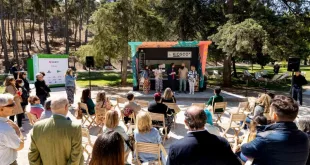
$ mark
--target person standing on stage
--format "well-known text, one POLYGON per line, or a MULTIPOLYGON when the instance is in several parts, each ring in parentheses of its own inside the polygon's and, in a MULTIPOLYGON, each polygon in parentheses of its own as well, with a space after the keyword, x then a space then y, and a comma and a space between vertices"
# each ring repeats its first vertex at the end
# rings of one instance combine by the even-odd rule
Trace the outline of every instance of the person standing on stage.
POLYGON ((163 72, 161 68, 160 69, 160 65, 158 65, 158 68, 154 70, 155 80, 155 88, 156 92, 160 92, 161 94, 163 87, 163 79, 162 72, 163 72))
POLYGON ((191 91, 188 93, 194 95, 196 80, 198 76, 197 71, 195 69, 195 65, 194 67, 192 64, 191 69, 188 74, 188 78, 189 86, 190 89, 189 90, 191 91))
POLYGON ((150 71, 148 66, 146 66, 142 73, 144 80, 143 86, 143 90, 144 94, 148 94, 150 90, 150 84, 151 86, 150 82, 149 77, 150 79, 150 71))
POLYGON ((182 90, 182 86, 184 86, 184 89, 183 87, 184 91, 182 92, 186 93, 186 83, 188 74, 188 70, 185 66, 185 63, 182 63, 181 68, 180 67, 178 71, 179 75, 179 91, 181 94, 182 90))
POLYGON ((174 66, 175 68, 175 64, 173 63, 171 63, 171 65, 169 69, 167 69, 168 80, 169 82, 169 87, 173 90, 171 91, 175 91, 175 84, 176 74, 174 66))
POLYGON ((307 81, 304 76, 301 75, 301 71, 296 71, 294 76, 293 77, 292 95, 295 101, 297 101, 298 98, 301 106, 302 104, 302 86, 307 84, 307 81))

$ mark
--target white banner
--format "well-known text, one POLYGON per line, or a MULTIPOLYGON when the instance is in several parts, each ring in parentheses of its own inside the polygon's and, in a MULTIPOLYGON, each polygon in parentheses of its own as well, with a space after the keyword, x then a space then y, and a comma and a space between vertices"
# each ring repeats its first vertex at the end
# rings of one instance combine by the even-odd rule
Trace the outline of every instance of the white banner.
POLYGON ((39 58, 38 62, 39 66, 39 72, 45 72, 45 74, 46 74, 44 78, 47 84, 51 85, 56 84, 65 84, 65 72, 67 71, 68 67, 68 59, 66 58, 39 58))
POLYGON ((190 51, 168 51, 168 58, 192 58, 192 52, 190 51))

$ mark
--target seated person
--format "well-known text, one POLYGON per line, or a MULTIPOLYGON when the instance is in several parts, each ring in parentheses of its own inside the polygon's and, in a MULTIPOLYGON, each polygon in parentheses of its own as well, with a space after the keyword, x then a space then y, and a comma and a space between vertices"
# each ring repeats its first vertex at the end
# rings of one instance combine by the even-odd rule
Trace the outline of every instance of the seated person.
POLYGON ((128 102, 125 103, 124 108, 122 111, 122 112, 124 116, 124 120, 125 124, 129 123, 127 122, 131 120, 131 118, 129 118, 129 115, 131 114, 125 115, 124 111, 126 110, 126 111, 128 110, 134 112, 134 113, 136 116, 141 109, 141 106, 136 103, 135 100, 134 95, 133 93, 129 93, 128 92, 127 97, 128 102))
POLYGON ((52 116, 51 105, 51 99, 49 98, 45 101, 44 108, 45 110, 42 114, 40 119, 42 120, 43 119, 50 118, 52 116))
MULTIPOLYGON (((91 98, 91 93, 90 89, 84 89, 82 92, 81 102, 86 104, 88 109, 88 113, 91 115, 94 115, 95 113, 95 105, 91 98)), ((85 112, 87 111, 82 109, 83 113, 87 113, 85 112)))
POLYGON ((282 95, 276 95, 271 106, 272 116, 272 120, 276 122, 276 123, 269 125, 263 126, 257 133, 256 137, 252 142, 246 143, 241 146, 241 152, 248 158, 254 159, 254 164, 257 165, 305 165, 307 161, 309 154, 309 140, 307 135, 303 132, 299 130, 294 122, 297 116, 299 110, 299 106, 293 98, 282 95))
POLYGON ((102 125, 104 124, 105 116, 105 112, 112 109, 111 103, 108 97, 106 97, 106 94, 103 90, 102 92, 98 92, 97 95, 96 100, 96 104, 95 109, 97 113, 95 120, 97 125, 102 125))
MULTIPOLYGON (((158 130, 152 127, 152 120, 148 112, 142 111, 137 115, 136 128, 134 131, 134 137, 136 142, 152 143, 159 144, 162 142, 161 137, 158 130)), ((148 162, 153 161, 158 159, 157 155, 146 153, 139 153, 139 157, 140 161, 144 162, 148 162)), ((164 165, 167 162, 163 161, 166 159, 162 159, 164 165)))
POLYGON ((30 104, 31 105, 30 110, 29 112, 34 115, 35 115, 37 119, 40 119, 42 112, 44 112, 44 107, 43 107, 41 103, 40 105, 40 101, 39 97, 35 96, 30 96, 28 99, 28 101, 30 104))
POLYGON ((254 109, 254 116, 261 115, 263 115, 265 113, 269 113, 270 110, 269 110, 271 102, 271 97, 267 94, 262 94, 256 101, 256 105, 254 109))
POLYGON ((257 115, 259 116, 255 116, 251 122, 250 125, 249 131, 244 134, 239 140, 243 140, 242 141, 241 145, 238 144, 241 144, 237 141, 235 142, 234 149, 233 149, 242 161, 245 162, 248 160, 246 156, 241 152, 240 151, 240 146, 246 143, 248 143, 252 141, 256 138, 257 132, 257 127, 267 125, 267 118, 263 115, 257 115))
MULTIPOLYGON (((220 95, 221 91, 221 88, 218 87, 214 89, 214 93, 215 95, 210 98, 206 104, 208 105, 206 106, 210 106, 214 107, 214 104, 217 102, 223 102, 224 100, 222 96, 220 95)), ((223 112, 223 109, 215 109, 214 112, 223 112)), ((208 110, 210 111, 209 108, 208 110)))
MULTIPOLYGON (((298 125, 299 130, 300 130, 305 133, 306 133, 309 139, 310 139, 310 115, 305 115, 307 116, 302 116, 299 118, 297 123, 298 125)), ((310 165, 310 153, 309 151, 309 156, 307 162, 307 164, 305 165, 310 165)), ((310 143, 309 144, 310 146, 310 143)))
POLYGON ((165 118, 165 123, 167 127, 167 134, 169 134, 171 127, 172 121, 173 123, 174 116, 173 116, 175 112, 173 111, 175 110, 170 109, 164 104, 162 103, 161 98, 161 94, 159 93, 155 93, 154 95, 154 99, 155 101, 150 103, 149 108, 148 106, 148 111, 153 113, 157 113, 164 114, 165 118))
MULTIPOLYGON (((110 131, 114 131, 117 132, 123 137, 124 141, 128 141, 129 138, 125 131, 125 129, 123 127, 119 126, 119 116, 118 112, 114 110, 109 110, 111 111, 107 111, 106 116, 105 123, 103 128, 103 132, 102 133, 104 134, 110 131)), ((125 159, 126 161, 128 156, 130 150, 126 143, 124 143, 125 159)))
POLYGON ((163 99, 162 97, 162 102, 172 103, 176 103, 176 100, 174 96, 173 92, 170 88, 166 88, 164 92, 163 99))

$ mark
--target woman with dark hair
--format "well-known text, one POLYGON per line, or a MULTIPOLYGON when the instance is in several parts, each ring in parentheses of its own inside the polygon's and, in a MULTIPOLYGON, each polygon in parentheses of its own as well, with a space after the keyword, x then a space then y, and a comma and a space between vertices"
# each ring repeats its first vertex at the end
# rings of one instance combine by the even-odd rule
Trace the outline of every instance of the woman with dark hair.
POLYGON ((36 79, 37 79, 35 83, 36 93, 36 94, 40 99, 40 103, 43 104, 44 104, 47 98, 48 96, 49 98, 49 94, 51 91, 49 87, 48 87, 44 79, 44 74, 45 76, 44 72, 43 75, 40 71, 40 73, 36 74, 36 79))
MULTIPOLYGON (((90 115, 94 115, 95 113, 95 105, 91 98, 91 93, 90 89, 84 89, 82 92, 81 102, 86 104, 88 108, 88 109, 90 115)), ((85 113, 87 112, 83 110, 83 113, 85 113)))
POLYGON ((105 133, 98 137, 94 145, 92 153, 92 158, 90 161, 89 165, 124 165, 124 141, 121 135, 117 132, 113 131, 110 131, 105 133))
POLYGON ((25 109, 28 104, 29 93, 27 89, 26 90, 25 85, 22 79, 17 79, 16 82, 16 88, 20 90, 21 90, 21 100, 22 98, 21 106, 23 110, 23 111, 22 115, 24 119, 25 115, 24 116, 25 109))
POLYGON ((148 94, 150 90, 150 84, 151 86, 149 78, 150 76, 150 70, 148 65, 147 67, 146 65, 145 70, 142 71, 142 75, 144 79, 143 88, 143 92, 146 94, 148 94))
POLYGON ((26 89, 29 94, 30 92, 30 87, 29 83, 27 79, 27 73, 25 72, 19 72, 19 76, 18 76, 22 81, 23 79, 25 89, 26 89))
POLYGON ((9 93, 13 95, 14 97, 15 106, 14 107, 13 114, 14 115, 10 116, 10 120, 14 121, 15 115, 16 115, 17 120, 17 124, 22 131, 22 122, 23 112, 24 112, 21 106, 22 98, 21 99, 22 91, 16 88, 16 82, 14 77, 12 76, 8 76, 5 81, 4 86, 5 84, 5 89, 4 93, 9 93))
POLYGON ((69 68, 66 73, 65 78, 65 89, 67 94, 67 98, 69 102, 70 105, 74 103, 74 96, 76 88, 75 79, 76 81, 76 76, 73 75, 73 72, 71 68, 69 68))

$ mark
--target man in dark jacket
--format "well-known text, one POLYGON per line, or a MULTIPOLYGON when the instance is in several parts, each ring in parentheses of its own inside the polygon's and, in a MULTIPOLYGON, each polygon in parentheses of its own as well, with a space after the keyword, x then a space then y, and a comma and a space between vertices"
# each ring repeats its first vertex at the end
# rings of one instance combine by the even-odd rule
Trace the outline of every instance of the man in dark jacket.
POLYGON ((207 117, 203 109, 196 106, 191 106, 185 113, 185 123, 189 130, 187 134, 184 138, 177 141, 171 145, 168 158, 167 165, 241 165, 235 154, 233 153, 229 144, 226 139, 209 133, 208 131, 204 129, 207 117))
POLYGON ((292 92, 293 98, 297 101, 299 100, 301 106, 302 104, 302 86, 307 84, 307 82, 304 76, 302 76, 300 71, 296 71, 294 76, 293 77, 293 83, 292 92))
POLYGON ((243 154, 249 158, 254 158, 254 164, 257 165, 305 165, 308 157, 309 149, 309 141, 307 135, 298 129, 295 123, 293 122, 297 116, 299 108, 297 103, 291 97, 287 97, 282 95, 277 95, 274 99, 271 106, 271 111, 273 112, 272 119, 277 123, 269 125, 260 127, 256 138, 252 141, 241 146, 241 150, 243 154))
POLYGON ((46 84, 45 80, 44 79, 44 75, 43 77, 42 73, 38 73, 36 76, 37 79, 35 83, 36 92, 36 96, 38 96, 40 100, 40 102, 43 106, 46 100, 49 95, 50 89, 46 84))

